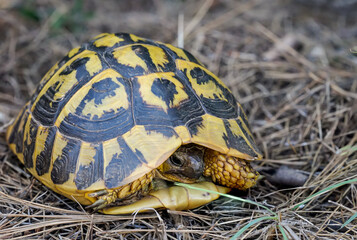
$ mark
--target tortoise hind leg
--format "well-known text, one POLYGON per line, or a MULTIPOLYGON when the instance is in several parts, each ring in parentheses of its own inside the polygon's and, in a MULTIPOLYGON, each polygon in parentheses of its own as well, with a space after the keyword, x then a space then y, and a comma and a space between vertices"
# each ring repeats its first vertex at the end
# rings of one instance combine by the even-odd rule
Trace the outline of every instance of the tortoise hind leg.
POLYGON ((92 209, 95 211, 106 208, 107 206, 116 201, 126 199, 133 196, 133 200, 135 198, 134 195, 141 193, 147 193, 152 188, 151 183, 153 178, 153 174, 151 172, 128 184, 115 189, 105 189, 99 190, 95 192, 90 192, 85 194, 85 198, 86 198, 93 203, 85 208, 88 209, 92 209))

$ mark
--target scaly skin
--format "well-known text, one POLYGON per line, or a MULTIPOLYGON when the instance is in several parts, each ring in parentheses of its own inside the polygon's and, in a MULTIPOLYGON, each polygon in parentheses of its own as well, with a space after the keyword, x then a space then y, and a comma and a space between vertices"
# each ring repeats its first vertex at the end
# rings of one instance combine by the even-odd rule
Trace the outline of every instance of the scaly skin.
POLYGON ((210 149, 206 149, 204 157, 205 165, 204 175, 208 177, 212 177, 213 182, 217 183, 221 185, 226 186, 230 188, 235 188, 241 190, 245 190, 255 185, 257 180, 259 176, 259 173, 253 169, 247 161, 234 157, 226 155, 210 149))
POLYGON ((99 210, 105 208, 110 204, 114 202, 119 199, 123 199, 132 195, 136 193, 141 193, 145 194, 151 190, 151 183, 156 171, 157 170, 152 171, 131 183, 120 187, 115 189, 111 189, 103 190, 86 194, 85 197, 93 203, 86 207, 95 210, 99 210))

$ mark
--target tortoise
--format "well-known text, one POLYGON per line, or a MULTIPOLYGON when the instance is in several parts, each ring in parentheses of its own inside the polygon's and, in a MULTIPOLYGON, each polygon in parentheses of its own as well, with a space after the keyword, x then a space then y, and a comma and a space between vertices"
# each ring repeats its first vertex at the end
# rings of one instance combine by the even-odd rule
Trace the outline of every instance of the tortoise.
POLYGON ((40 82, 29 102, 24 106, 18 116, 8 128, 6 136, 10 148, 31 174, 50 189, 82 204, 109 214, 129 213, 144 207, 165 208, 181 210, 195 208, 218 198, 218 194, 208 194, 183 187, 162 184, 163 180, 182 182, 196 185, 205 189, 226 192, 233 188, 244 190, 254 186, 259 175, 250 165, 250 161, 263 158, 253 138, 247 118, 241 106, 230 91, 219 78, 205 68, 202 63, 186 50, 126 33, 103 33, 79 47, 73 49, 50 69, 40 82))

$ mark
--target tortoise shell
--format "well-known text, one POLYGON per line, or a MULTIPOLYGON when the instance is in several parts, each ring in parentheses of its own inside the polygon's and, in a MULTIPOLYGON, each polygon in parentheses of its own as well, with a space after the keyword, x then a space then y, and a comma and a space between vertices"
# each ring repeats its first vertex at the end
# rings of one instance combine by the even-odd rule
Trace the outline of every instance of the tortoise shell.
MULTIPOLYGON (((249 160, 262 157, 253 139, 246 116, 230 90, 214 74, 209 71, 193 56, 185 50, 130 34, 120 33, 118 34, 101 34, 91 41, 71 50, 63 59, 52 67, 41 81, 31 100, 27 103, 7 132, 7 139, 11 149, 34 176, 51 189, 68 197, 79 197, 88 192, 92 192, 102 189, 113 189, 127 184, 143 176, 160 165, 183 144, 194 143, 230 155, 249 160)), ((84 198, 81 203, 86 204, 84 198)))

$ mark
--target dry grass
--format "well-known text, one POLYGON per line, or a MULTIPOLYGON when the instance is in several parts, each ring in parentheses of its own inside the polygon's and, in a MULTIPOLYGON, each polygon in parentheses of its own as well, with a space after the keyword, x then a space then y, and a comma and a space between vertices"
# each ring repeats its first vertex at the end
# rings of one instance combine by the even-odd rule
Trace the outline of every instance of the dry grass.
POLYGON ((356 219, 341 228, 342 224, 352 217, 357 211, 357 184, 350 179, 357 179, 357 151, 351 147, 357 145, 357 58, 349 50, 357 45, 357 26, 352 24, 357 19, 345 9, 329 10, 302 6, 290 1, 236 0, 214 1, 166 1, 162 0, 146 1, 88 1, 82 6, 80 1, 39 0, 19 1, 0 0, 0 82, 0 239, 39 239, 213 239, 230 238, 251 220, 272 214, 263 208, 223 198, 198 209, 183 212, 161 211, 133 216, 107 216, 98 214, 90 215, 84 212, 81 206, 48 190, 28 174, 9 151, 4 138, 6 127, 27 100, 44 73, 70 49, 101 32, 128 32, 161 41, 183 45, 223 80, 232 90, 242 104, 248 115, 257 141, 265 155, 265 159, 257 164, 257 169, 267 176, 254 188, 244 193, 236 191, 231 194, 255 201, 271 209, 279 218, 265 220, 252 225, 244 234, 244 239, 283 239, 279 226, 284 229, 288 239, 357 239, 356 219), (307 180, 304 185, 293 188, 273 183, 275 170, 282 166, 287 166, 294 172, 304 173, 307 180), (307 198, 323 189, 349 180, 348 184, 333 188, 311 199, 307 198), (176 41, 178 25, 180 25, 180 40, 176 41), (309 200, 296 209, 292 208, 304 200, 309 200))

